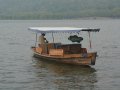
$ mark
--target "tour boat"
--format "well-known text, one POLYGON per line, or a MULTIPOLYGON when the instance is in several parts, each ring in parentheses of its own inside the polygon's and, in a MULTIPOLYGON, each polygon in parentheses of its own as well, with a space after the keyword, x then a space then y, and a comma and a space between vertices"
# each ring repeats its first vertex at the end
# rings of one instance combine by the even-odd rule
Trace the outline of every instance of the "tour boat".
MULTIPOLYGON (((90 52, 86 49, 88 48, 83 47, 81 43, 83 39, 83 37, 80 37, 80 33, 83 32, 88 32, 90 38, 90 32, 98 32, 101 30, 98 28, 86 28, 70 27, 30 27, 27 29, 35 33, 36 35, 35 45, 30 48, 33 50, 35 58, 36 57, 41 59, 39 60, 47 60, 52 62, 53 61, 61 63, 77 65, 95 65, 97 54, 97 52, 90 52), (38 41, 38 35, 40 35, 44 33, 46 38, 47 35, 51 35, 52 42, 49 42, 49 41, 43 44, 39 44, 38 41), (58 37, 62 38, 61 41, 61 42, 56 40, 55 40, 57 36, 58 39, 58 37), (62 39, 63 40, 66 40, 66 43, 62 43, 62 39), (67 44, 67 39, 70 42, 68 43, 67 44), (64 36, 66 37, 68 38, 64 38, 64 36)), ((91 46, 91 42, 90 43, 90 48, 91 46)), ((90 41, 92 40, 88 40, 90 41)), ((50 37, 49 38, 50 40, 50 37)))

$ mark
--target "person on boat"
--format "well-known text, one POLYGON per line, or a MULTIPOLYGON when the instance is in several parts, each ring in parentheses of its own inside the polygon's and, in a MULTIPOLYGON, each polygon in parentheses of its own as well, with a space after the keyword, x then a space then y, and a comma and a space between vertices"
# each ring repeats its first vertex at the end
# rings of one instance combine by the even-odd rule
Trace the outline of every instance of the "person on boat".
POLYGON ((48 42, 45 37, 45 34, 43 32, 39 37, 39 44, 38 44, 40 48, 41 46, 43 50, 47 53, 48 51, 47 44, 45 43, 49 43, 48 42))
POLYGON ((46 42, 45 43, 46 38, 44 37, 45 35, 43 32, 40 37, 39 35, 39 44, 45 44, 46 42))

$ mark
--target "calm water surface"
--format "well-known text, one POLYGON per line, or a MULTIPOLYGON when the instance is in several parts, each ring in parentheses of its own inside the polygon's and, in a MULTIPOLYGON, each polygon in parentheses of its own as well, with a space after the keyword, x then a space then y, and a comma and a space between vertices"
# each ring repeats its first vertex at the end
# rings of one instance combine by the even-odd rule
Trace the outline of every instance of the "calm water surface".
MULTIPOLYGON (((7 21, 2 21, 1 19, 0 24, 0 90, 119 90, 120 86, 120 20, 48 20, 50 21, 44 20, 33 21, 31 20, 25 21, 21 20, 11 21, 13 20, 7 21), (33 54, 30 48, 33 44, 34 45, 35 40, 35 35, 27 30, 27 28, 33 26, 70 26, 98 28, 102 28, 100 32, 95 34, 93 32, 92 37, 92 43, 93 49, 97 51, 99 56, 100 57, 97 57, 96 65, 91 67, 75 66, 66 65, 62 64, 47 62, 40 61, 39 59, 33 57, 33 54)), ((88 47, 88 43, 83 41, 83 45, 88 47)))

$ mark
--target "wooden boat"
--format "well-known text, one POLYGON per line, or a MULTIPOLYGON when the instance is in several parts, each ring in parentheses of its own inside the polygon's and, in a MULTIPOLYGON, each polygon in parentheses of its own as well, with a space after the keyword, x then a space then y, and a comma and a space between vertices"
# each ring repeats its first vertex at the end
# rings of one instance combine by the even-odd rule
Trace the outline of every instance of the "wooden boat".
POLYGON ((36 35, 36 39, 35 46, 33 46, 31 47, 34 53, 34 56, 43 59, 41 60, 46 60, 59 62, 68 64, 81 65, 95 65, 97 54, 97 52, 88 52, 86 48, 83 48, 80 42, 84 39, 83 38, 76 36, 81 32, 88 32, 90 37, 90 32, 99 32, 100 29, 83 28, 66 27, 30 27, 29 30, 35 32, 36 35), (67 38, 73 42, 70 44, 66 44, 55 42, 54 38, 54 34, 58 34, 59 37, 59 33, 64 33, 62 34, 66 33, 70 34, 70 36, 67 38), (38 44, 37 42, 38 37, 37 36, 40 32, 41 35, 43 33, 47 35, 47 34, 51 34, 53 41, 54 42, 48 43, 49 42, 42 44, 38 44), (72 37, 71 34, 71 33, 75 33, 74 34, 72 37), (75 43, 76 42, 78 43, 75 43))

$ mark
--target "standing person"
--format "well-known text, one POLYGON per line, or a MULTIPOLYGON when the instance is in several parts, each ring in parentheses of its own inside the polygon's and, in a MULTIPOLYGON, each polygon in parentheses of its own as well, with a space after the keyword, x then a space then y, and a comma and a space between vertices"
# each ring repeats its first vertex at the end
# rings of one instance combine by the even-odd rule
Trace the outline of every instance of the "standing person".
POLYGON ((45 44, 45 36, 44 38, 45 34, 43 32, 40 37, 39 35, 39 44, 45 44))
POLYGON ((39 35, 39 47, 41 47, 42 48, 44 53, 47 53, 48 52, 47 45, 46 43, 48 42, 45 37, 44 38, 45 34, 43 32, 40 37, 39 35), (46 41, 47 41, 47 42, 46 42, 46 41))

